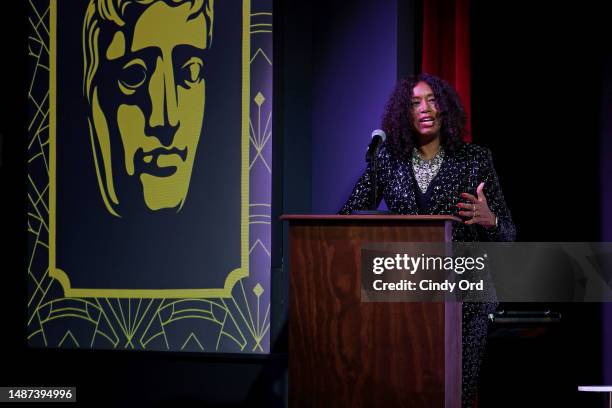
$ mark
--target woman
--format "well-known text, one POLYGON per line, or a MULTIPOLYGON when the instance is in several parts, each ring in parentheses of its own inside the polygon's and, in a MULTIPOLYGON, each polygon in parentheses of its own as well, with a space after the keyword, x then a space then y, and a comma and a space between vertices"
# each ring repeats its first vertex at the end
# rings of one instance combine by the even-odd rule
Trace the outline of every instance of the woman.
MULTIPOLYGON (((454 224, 452 241, 514 241, 516 233, 510 213, 506 205, 493 164, 490 151, 482 147, 464 142, 466 116, 458 95, 448 83, 432 75, 422 74, 402 80, 398 83, 387 104, 381 125, 388 138, 379 151, 376 170, 377 176, 376 206, 384 198, 390 210, 399 214, 432 214, 461 216, 464 222, 454 224)), ((488 325, 487 315, 495 309, 496 305, 488 303, 463 303, 463 393, 462 406, 470 408, 474 396, 482 354, 484 350, 488 325)), ((357 210, 369 210, 373 194, 373 169, 368 166, 340 213, 349 214, 357 210)))

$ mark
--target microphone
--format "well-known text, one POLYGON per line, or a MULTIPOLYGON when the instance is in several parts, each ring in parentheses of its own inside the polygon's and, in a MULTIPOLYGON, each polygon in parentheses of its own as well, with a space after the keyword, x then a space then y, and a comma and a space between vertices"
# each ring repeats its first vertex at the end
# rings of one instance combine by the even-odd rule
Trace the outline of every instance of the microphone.
POLYGON ((377 209, 379 203, 378 196, 378 183, 377 156, 379 148, 386 139, 386 135, 384 131, 379 129, 377 129, 372 132, 372 138, 367 150, 366 159, 371 176, 371 182, 372 184, 370 202, 367 210, 359 210, 353 211, 353 214, 360 215, 377 215, 392 214, 392 212, 387 210, 383 211, 377 209))
POLYGON ((366 160, 369 164, 375 158, 382 143, 386 140, 386 135, 384 131, 380 129, 377 129, 372 132, 372 138, 367 151, 366 156, 366 160))

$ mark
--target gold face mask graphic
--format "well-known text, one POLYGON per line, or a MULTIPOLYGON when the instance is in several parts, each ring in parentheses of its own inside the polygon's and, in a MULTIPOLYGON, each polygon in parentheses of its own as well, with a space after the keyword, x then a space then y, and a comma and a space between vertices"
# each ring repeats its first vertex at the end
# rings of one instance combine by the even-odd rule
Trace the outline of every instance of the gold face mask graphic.
POLYGON ((85 70, 84 91, 91 105, 89 125, 99 186, 106 208, 114 215, 120 216, 126 206, 151 210, 172 209, 180 210, 187 197, 197 148, 202 130, 205 106, 205 52, 209 48, 212 29, 212 0, 171 1, 157 0, 122 1, 98 0, 91 3, 86 17, 84 30, 85 70), (106 3, 106 8, 98 10, 100 3, 106 3))

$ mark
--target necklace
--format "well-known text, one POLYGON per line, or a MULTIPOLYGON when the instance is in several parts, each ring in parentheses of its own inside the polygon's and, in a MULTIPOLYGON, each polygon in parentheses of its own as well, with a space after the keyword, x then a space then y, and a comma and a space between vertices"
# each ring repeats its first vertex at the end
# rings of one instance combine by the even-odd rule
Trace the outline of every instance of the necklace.
POLYGON ((425 194, 429 185, 440 170, 444 157, 444 151, 441 147, 432 159, 428 160, 423 159, 415 147, 412 151, 411 159, 414 173, 419 188, 423 194, 425 194))

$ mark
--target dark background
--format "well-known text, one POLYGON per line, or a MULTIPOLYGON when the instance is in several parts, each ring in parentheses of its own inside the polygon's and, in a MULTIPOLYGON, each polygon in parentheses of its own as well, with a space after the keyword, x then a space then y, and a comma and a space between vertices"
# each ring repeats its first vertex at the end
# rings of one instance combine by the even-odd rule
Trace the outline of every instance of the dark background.
MULTIPOLYGON (((565 2, 550 6, 539 2, 517 1, 502 6, 493 2, 472 2, 472 120, 474 141, 491 148, 507 201, 518 230, 519 241, 603 241, 600 177, 600 135, 605 113, 602 109, 604 82, 612 73, 606 65, 612 56, 610 25, 604 20, 605 10, 594 2, 565 2)), ((535 305, 501 305, 509 310, 552 310, 562 313, 562 324, 509 331, 494 327, 483 369, 481 400, 483 406, 498 406, 501 400, 508 406, 596 406, 604 400, 600 397, 576 392, 577 385, 603 384, 603 350, 611 344, 603 344, 601 331, 602 323, 601 304, 539 304, 535 305)))
MULTIPOLYGON (((521 0, 513 2, 475 2, 472 6, 472 123, 474 142, 491 147, 500 179, 522 241, 600 241, 605 234, 601 226, 602 203, 599 133, 608 108, 603 105, 602 83, 610 74, 610 33, 604 21, 604 6, 596 2, 547 5, 521 0)), ((26 118, 27 68, 25 41, 27 35, 26 2, 14 2, 4 17, 16 25, 1 25, 4 60, 5 83, 1 133, 5 135, 2 161, 3 233, 2 360, 1 385, 77 385, 79 400, 145 405, 174 402, 225 406, 246 401, 258 401, 269 407, 282 402, 286 362, 285 312, 287 275, 282 269, 282 250, 286 245, 281 224, 273 225, 274 337, 273 354, 256 358, 164 353, 106 352, 79 350, 32 350, 26 348, 25 314, 26 204, 26 118)), ((509 334, 494 327, 483 369, 480 399, 483 407, 516 406, 596 406, 604 401, 599 396, 579 394, 575 389, 578 384, 601 383, 603 377, 602 350, 611 344, 602 344, 600 304, 571 305, 522 305, 526 308, 547 307, 563 312, 562 324, 537 331, 515 331, 509 334)), ((366 3, 333 1, 318 5, 276 1, 275 10, 274 214, 310 212, 320 181, 312 176, 314 166, 326 165, 312 155, 313 68, 322 63, 313 59, 313 50, 330 38, 313 39, 313 20, 328 7, 366 7, 366 3)), ((397 33, 406 32, 406 23, 416 16, 404 13, 398 20, 397 33)), ((362 156, 369 133, 360 140, 354 154, 362 156)), ((410 10, 419 3, 399 0, 395 6, 410 10)), ((410 65, 403 57, 396 60, 405 73, 410 65)), ((367 48, 360 57, 367 58, 367 48)))

